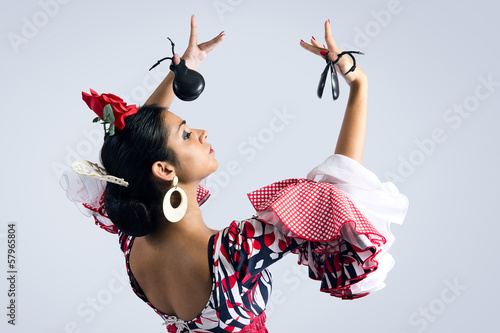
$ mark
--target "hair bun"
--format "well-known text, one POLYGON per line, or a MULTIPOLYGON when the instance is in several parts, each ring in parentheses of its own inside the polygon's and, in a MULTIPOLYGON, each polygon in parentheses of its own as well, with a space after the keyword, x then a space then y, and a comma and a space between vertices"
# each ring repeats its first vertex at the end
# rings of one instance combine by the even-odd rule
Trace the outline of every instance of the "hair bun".
POLYGON ((129 235, 137 237, 144 236, 154 231, 157 226, 154 220, 154 215, 155 207, 152 205, 141 200, 130 196, 130 190, 113 184, 107 184, 104 199, 105 209, 109 217, 119 230, 129 235))

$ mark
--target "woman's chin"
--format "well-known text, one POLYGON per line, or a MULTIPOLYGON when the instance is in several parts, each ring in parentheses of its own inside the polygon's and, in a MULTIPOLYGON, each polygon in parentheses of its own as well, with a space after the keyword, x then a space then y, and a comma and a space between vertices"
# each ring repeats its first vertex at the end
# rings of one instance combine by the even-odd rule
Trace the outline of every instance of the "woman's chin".
POLYGON ((218 163, 216 160, 213 166, 211 166, 211 167, 207 174, 203 177, 203 179, 208 177, 215 173, 218 169, 218 163))
POLYGON ((215 169, 211 172, 213 173, 218 170, 218 166, 219 166, 218 162, 214 157, 215 165, 215 169))

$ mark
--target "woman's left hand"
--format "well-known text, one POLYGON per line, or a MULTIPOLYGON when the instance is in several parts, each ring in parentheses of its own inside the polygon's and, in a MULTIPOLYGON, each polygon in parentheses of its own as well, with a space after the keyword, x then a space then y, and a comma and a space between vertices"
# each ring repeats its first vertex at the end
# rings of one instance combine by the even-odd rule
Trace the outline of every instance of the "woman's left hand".
MULTIPOLYGON (((330 19, 324 23, 326 47, 319 44, 313 36, 311 40, 311 45, 301 40, 300 45, 305 49, 315 54, 325 58, 326 51, 329 51, 328 55, 330 60, 335 61, 337 60, 339 54, 342 52, 335 42, 332 36, 331 30, 330 19)), ((336 69, 339 71, 341 76, 345 79, 347 84, 350 86, 355 82, 367 82, 367 77, 363 70, 357 65, 355 70, 346 75, 343 73, 347 73, 353 64, 352 60, 347 56, 342 56, 335 65, 336 69)))
MULTIPOLYGON (((189 44, 187 48, 182 57, 185 61, 188 68, 195 70, 199 65, 206 57, 217 45, 221 43, 225 36, 224 31, 212 39, 204 43, 198 44, 198 40, 197 23, 196 19, 193 14, 191 18, 191 31, 189 40, 189 44)), ((180 60, 177 54, 174 57, 174 63, 177 64, 180 60)))

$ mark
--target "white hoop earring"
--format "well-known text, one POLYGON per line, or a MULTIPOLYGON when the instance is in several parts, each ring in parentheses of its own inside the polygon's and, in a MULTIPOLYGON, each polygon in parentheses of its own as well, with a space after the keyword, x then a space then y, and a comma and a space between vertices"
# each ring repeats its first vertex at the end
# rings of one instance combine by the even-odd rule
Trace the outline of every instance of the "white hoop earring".
POLYGON ((175 175, 172 186, 167 192, 164 197, 163 202, 163 212, 165 217, 168 221, 173 223, 177 222, 181 220, 185 214, 187 210, 187 197, 185 192, 179 187, 177 187, 178 179, 175 175), (171 203, 171 198, 172 194, 177 191, 180 195, 180 199, 181 198, 180 202, 178 206, 174 208, 171 203))

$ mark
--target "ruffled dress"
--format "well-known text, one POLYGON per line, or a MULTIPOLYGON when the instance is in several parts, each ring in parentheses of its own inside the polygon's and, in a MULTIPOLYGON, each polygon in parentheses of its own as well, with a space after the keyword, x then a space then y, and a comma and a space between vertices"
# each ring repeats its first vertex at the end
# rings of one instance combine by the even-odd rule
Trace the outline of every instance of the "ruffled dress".
MULTIPOLYGON (((129 264, 129 256, 135 237, 123 233, 114 226, 104 211, 101 193, 104 189, 80 183, 88 183, 87 178, 74 181, 74 177, 66 177, 63 186, 72 200, 83 204, 84 211, 92 215, 99 226, 112 233, 118 233, 133 291, 162 317, 169 332, 221 332, 265 333, 265 308, 271 292, 272 279, 268 267, 289 253, 297 254, 299 264, 308 266, 309 278, 320 281, 320 291, 344 299, 353 299, 363 297, 385 286, 384 281, 395 261, 388 251, 395 239, 389 228, 391 223, 402 224, 407 212, 409 200, 390 182, 382 183, 376 175, 356 161, 342 155, 335 154, 329 157, 304 178, 282 180, 249 193, 248 198, 257 212, 251 219, 234 221, 227 227, 211 237, 207 255, 212 275, 212 292, 206 306, 197 317, 190 321, 185 321, 161 312, 150 303, 134 277, 129 264)), ((208 191, 201 185, 198 189, 198 201, 201 205, 209 196, 208 191)))

